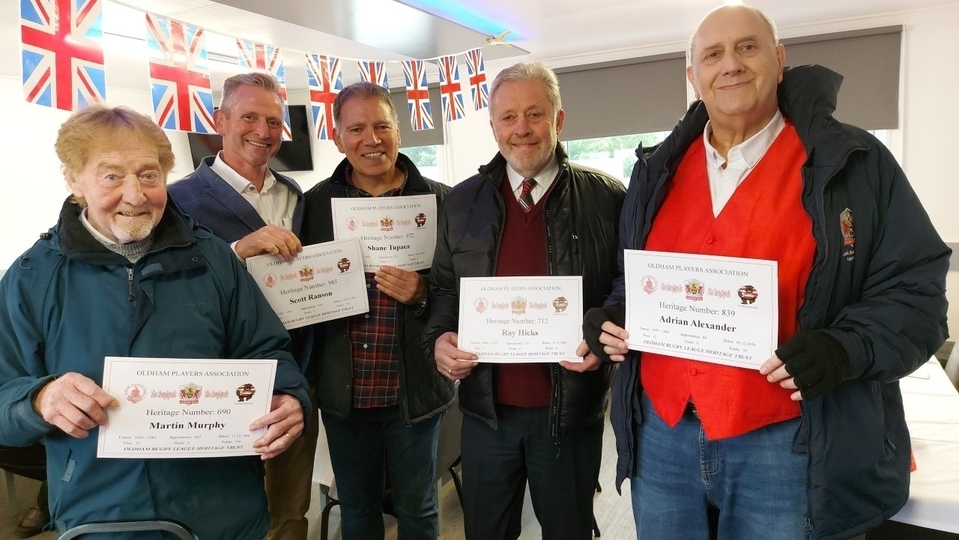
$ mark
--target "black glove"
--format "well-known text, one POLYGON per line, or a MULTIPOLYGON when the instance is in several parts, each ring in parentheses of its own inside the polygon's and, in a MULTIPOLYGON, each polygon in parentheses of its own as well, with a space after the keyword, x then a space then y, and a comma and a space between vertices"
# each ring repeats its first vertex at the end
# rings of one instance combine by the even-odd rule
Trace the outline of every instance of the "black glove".
POLYGON ((828 334, 815 330, 802 330, 776 350, 775 355, 784 362, 786 370, 793 378, 804 399, 809 399, 823 395, 833 390, 850 375, 850 363, 848 354, 840 343, 828 334))
POLYGON ((592 353, 598 357, 603 363, 610 363, 612 362, 608 354, 604 352, 604 345, 599 342, 599 337, 603 331, 601 327, 606 321, 610 321, 621 327, 625 327, 625 306, 622 304, 615 304, 601 308, 592 308, 587 311, 584 317, 583 324, 583 330, 584 338, 592 353))

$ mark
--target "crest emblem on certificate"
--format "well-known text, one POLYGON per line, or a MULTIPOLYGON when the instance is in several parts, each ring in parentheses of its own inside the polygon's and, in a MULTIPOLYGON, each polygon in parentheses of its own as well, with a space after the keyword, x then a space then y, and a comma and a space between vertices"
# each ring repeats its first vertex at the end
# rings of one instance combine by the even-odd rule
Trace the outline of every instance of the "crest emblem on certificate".
POLYGON ((744 285, 738 289, 737 294, 741 300, 742 304, 753 304, 758 296, 758 291, 754 286, 750 285, 744 285))
POLYGON ((392 231, 394 222, 393 218, 387 215, 380 219, 380 230, 385 232, 392 231))
POLYGON ((657 290, 657 283, 656 279, 652 276, 647 275, 642 278, 641 282, 642 290, 648 294, 651 294, 657 290))
POLYGON ((268 273, 264 278, 264 285, 269 288, 271 288, 276 285, 277 280, 276 279, 275 275, 271 273, 268 273))
POLYGON ((124 393, 127 400, 132 403, 137 403, 142 400, 146 397, 146 388, 139 384, 132 384, 126 388, 124 393))
POLYGON ((340 273, 344 273, 348 271, 351 266, 351 261, 346 257, 342 257, 337 263, 337 267, 340 271, 340 273))
POLYGON ((552 304, 554 308, 556 313, 560 313, 565 311, 569 304, 568 300, 565 297, 561 296, 553 300, 552 304))
POLYGON ((704 283, 696 279, 686 280, 684 284, 686 299, 696 301, 702 301, 705 288, 704 283))
POLYGON ((238 386, 236 390, 236 394, 239 402, 244 402, 248 401, 253 397, 256 392, 254 385, 250 383, 245 383, 245 384, 238 386))
POLYGON ((301 282, 307 282, 312 280, 314 276, 314 271, 313 267, 309 266, 305 266, 298 270, 299 277, 301 282))
POLYGON ((421 212, 415 216, 414 220, 416 224, 417 228, 424 226, 427 220, 427 218, 425 214, 421 212))
POLYGON ((188 383, 188 384, 180 386, 179 390, 180 398, 179 402, 182 404, 197 404, 199 400, 202 391, 202 387, 193 383, 188 383))
POLYGON ((515 297, 510 300, 510 306, 512 314, 520 315, 525 314, 528 302, 525 298, 521 297, 515 297))
POLYGON ((488 308, 488 303, 485 298, 479 297, 474 302, 474 309, 479 313, 485 312, 488 308))
POLYGON ((353 217, 349 217, 347 220, 347 228, 352 231, 357 229, 358 225, 356 219, 353 217))

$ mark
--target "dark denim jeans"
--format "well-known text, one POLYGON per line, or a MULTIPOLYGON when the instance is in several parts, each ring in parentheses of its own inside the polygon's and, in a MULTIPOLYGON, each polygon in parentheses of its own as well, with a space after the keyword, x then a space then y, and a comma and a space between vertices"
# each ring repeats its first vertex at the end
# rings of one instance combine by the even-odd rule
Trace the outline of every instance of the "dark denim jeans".
POLYGON ((408 427, 404 425, 397 406, 385 408, 365 409, 353 409, 349 417, 345 419, 324 413, 322 417, 326 431, 335 478, 337 496, 341 507, 342 539, 347 540, 372 540, 384 538, 383 509, 383 498, 388 467, 391 493, 397 517, 399 540, 435 540, 438 535, 438 522, 436 480, 436 454, 441 414, 408 427))
POLYGON ((777 423, 737 437, 714 441, 706 438, 701 424, 694 414, 688 411, 672 429, 656 414, 647 396, 643 393, 642 402, 644 422, 637 431, 637 469, 631 479, 632 501, 638 536, 644 540, 708 540, 707 505, 719 509, 718 540, 798 540, 810 537, 806 485, 807 455, 792 452, 792 445, 799 423, 798 419, 777 423))

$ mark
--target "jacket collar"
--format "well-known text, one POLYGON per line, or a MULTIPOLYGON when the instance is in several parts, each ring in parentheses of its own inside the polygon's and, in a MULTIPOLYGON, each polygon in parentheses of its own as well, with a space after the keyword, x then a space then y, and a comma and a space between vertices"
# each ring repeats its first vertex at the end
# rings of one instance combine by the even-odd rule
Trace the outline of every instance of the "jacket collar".
MULTIPOLYGON (((431 191, 426 181, 410 158, 399 152, 396 160, 405 168, 407 176, 406 183, 404 187, 404 194, 420 193, 431 191)), ((351 187, 346 180, 346 171, 349 164, 348 160, 344 158, 335 169, 330 178, 332 184, 340 186, 345 189, 351 187)))
MULTIPOLYGON (((108 265, 125 265, 130 263, 125 257, 110 250, 92 236, 80 220, 81 208, 67 198, 62 207, 57 225, 49 231, 55 244, 65 257, 78 260, 89 264, 108 265)), ((155 253, 171 247, 185 247, 196 243, 193 219, 185 217, 172 201, 168 200, 164 213, 153 232, 154 243, 149 253, 155 253)))

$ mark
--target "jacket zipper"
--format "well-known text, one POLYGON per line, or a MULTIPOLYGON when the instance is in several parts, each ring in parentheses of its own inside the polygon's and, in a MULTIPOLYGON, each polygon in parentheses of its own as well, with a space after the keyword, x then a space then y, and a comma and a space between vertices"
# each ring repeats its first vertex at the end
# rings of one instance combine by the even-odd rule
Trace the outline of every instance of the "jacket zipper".
MULTIPOLYGON (((549 427, 550 435, 553 436, 558 447, 559 442, 559 412, 561 397, 559 364, 551 364, 550 369, 551 387, 552 385, 551 395, 549 421, 549 427)), ((550 210, 548 201, 544 201, 544 224, 547 230, 546 238, 547 244, 547 273, 551 276, 555 274, 555 267, 553 262, 554 256, 554 249, 552 237, 549 233, 550 229, 550 210)), ((567 170, 561 167, 560 175, 566 174, 567 170)))
POLYGON ((131 304, 135 305, 136 299, 134 292, 134 270, 133 266, 127 266, 128 286, 128 299, 131 304))

